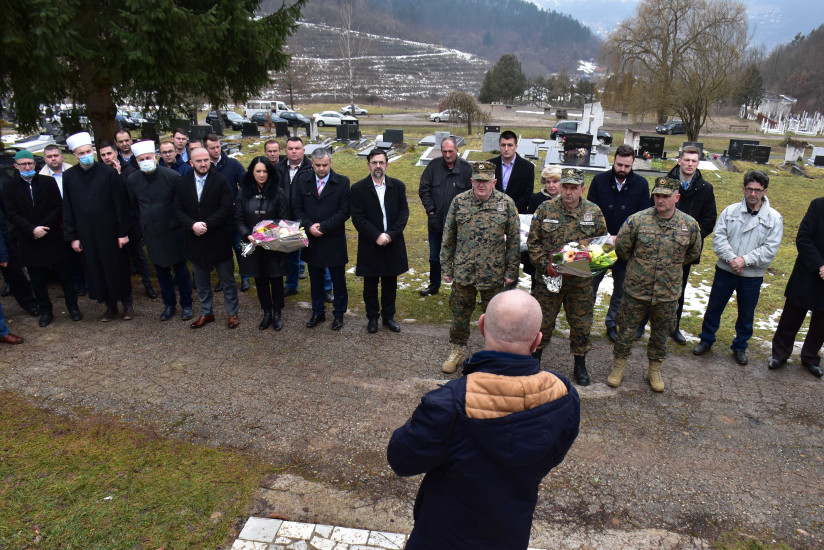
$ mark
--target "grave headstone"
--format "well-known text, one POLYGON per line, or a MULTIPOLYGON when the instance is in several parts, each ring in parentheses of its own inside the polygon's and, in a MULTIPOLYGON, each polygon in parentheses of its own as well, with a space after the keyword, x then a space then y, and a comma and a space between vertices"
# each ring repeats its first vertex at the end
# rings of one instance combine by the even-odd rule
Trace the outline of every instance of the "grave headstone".
POLYGON ((276 137, 288 136, 289 134, 288 122, 282 121, 274 122, 275 131, 276 137))
POLYGON ((566 119, 568 115, 567 114, 567 110, 565 109, 556 109, 556 118, 560 120, 561 119, 566 119))
POLYGON ((216 134, 221 135, 223 135, 221 130, 221 126, 218 120, 217 119, 213 119, 211 123, 211 131, 216 134))
POLYGON ((350 138, 350 130, 351 126, 347 124, 341 124, 336 127, 336 139, 339 141, 348 141, 350 138))
POLYGON ((802 160, 803 162, 803 158, 805 147, 796 147, 791 145, 787 145, 785 152, 785 163, 790 163, 802 160))
POLYGON ((404 140, 404 133, 403 129, 390 129, 386 128, 383 134, 384 141, 391 143, 402 143, 404 140))
POLYGON ((815 166, 815 159, 820 156, 824 156, 824 147, 816 146, 817 147, 813 147, 812 153, 809 159, 809 162, 813 163, 815 166))
POLYGON ((484 134, 482 144, 482 152, 488 152, 497 151, 499 147, 499 143, 500 133, 496 132, 488 132, 484 134))
POLYGON ((252 122, 248 123, 242 123, 242 130, 241 137, 259 137, 260 135, 259 129, 257 123, 252 122))
POLYGON ((538 144, 534 142, 530 139, 521 139, 518 145, 518 152, 522 157, 530 159, 537 159, 539 155, 538 154, 538 144))
POLYGON ((565 137, 561 161, 563 165, 584 166, 589 166, 592 145, 592 135, 576 133, 574 134, 567 134, 565 137))
POLYGON ((740 159, 743 151, 743 146, 747 144, 752 145, 758 145, 760 141, 749 139, 731 139, 729 143, 727 155, 730 160, 736 160, 740 159))
POLYGON ((208 133, 212 133, 213 129, 211 125, 195 125, 190 128, 188 135, 190 141, 202 141, 208 133))
POLYGON ((665 138, 660 136, 640 136, 638 150, 639 148, 639 155, 643 156, 645 152, 654 158, 663 158, 664 152, 665 138))
POLYGON ((502 128, 498 125, 485 125, 484 128, 484 133, 500 133, 502 128))
POLYGON ((144 122, 141 126, 141 139, 146 140, 151 140, 157 145, 159 142, 159 135, 156 123, 150 122, 144 122))
POLYGON ((599 101, 592 105, 590 110, 592 118, 590 123, 588 133, 592 134, 592 145, 598 145, 598 131, 603 124, 604 118, 604 111, 599 101))
POLYGON ((763 164, 768 164, 771 148, 771 146, 746 144, 742 146, 741 160, 763 164))
POLYGON ((443 139, 448 137, 450 136, 450 132, 442 131, 438 131, 436 132, 435 133, 435 147, 439 149, 440 149, 441 143, 443 139))
POLYGON ((813 165, 818 167, 819 166, 824 166, 824 155, 819 155, 813 158, 813 165))
POLYGON ((182 128, 187 135, 191 131, 192 125, 191 121, 184 119, 176 119, 171 122, 170 126, 170 130, 173 131, 178 128, 182 128))
POLYGON ((634 150, 638 150, 640 141, 641 132, 627 128, 625 131, 625 135, 623 144, 628 145, 634 150))
POLYGON ((593 104, 589 103, 586 103, 583 108, 582 116, 581 121, 578 126, 578 133, 590 133, 591 116, 593 104))

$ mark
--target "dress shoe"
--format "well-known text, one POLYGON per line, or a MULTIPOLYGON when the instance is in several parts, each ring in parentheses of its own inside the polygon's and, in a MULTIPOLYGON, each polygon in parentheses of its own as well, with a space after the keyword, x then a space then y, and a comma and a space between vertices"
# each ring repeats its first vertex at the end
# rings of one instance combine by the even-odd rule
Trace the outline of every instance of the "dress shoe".
POLYGON ((241 282, 240 289, 243 292, 250 290, 250 279, 248 278, 242 278, 241 282))
POLYGON ((635 340, 639 340, 643 337, 645 330, 645 326, 640 326, 636 331, 633 336, 634 341, 635 340))
POLYGON ((772 356, 768 363, 768 369, 771 370, 776 370, 784 366, 786 362, 786 360, 780 360, 772 356))
POLYGON ((286 288, 284 292, 284 296, 286 297, 296 295, 298 294, 298 290, 295 288, 286 288))
POLYGON ((3 288, 2 293, 0 293, 0 297, 7 297, 11 294, 11 290, 10 286, 7 282, 3 288))
POLYGON ((75 308, 69 310, 69 314, 72 321, 79 321, 83 319, 83 316, 79 309, 75 308))
POLYGON ((331 325, 331 329, 336 331, 341 329, 343 325, 343 321, 342 317, 335 317, 331 325))
POLYGON ((213 291, 216 292, 221 292, 223 289, 223 287, 221 283, 219 282, 214 286, 213 291))
POLYGON ((164 310, 161 314, 159 318, 162 321, 166 321, 172 318, 176 311, 176 310, 175 306, 166 306, 164 310))
POLYGON ((810 372, 812 374, 817 377, 821 377, 824 373, 820 365, 806 364, 802 362, 802 365, 807 368, 810 372))
POLYGON ((100 320, 102 322, 108 322, 112 321, 118 312, 117 307, 113 308, 108 308, 103 314, 100 320))
POLYGON ((697 344, 693 350, 693 354, 696 355, 702 355, 711 349, 711 346, 702 341, 697 344))
POLYGON ((189 320, 193 318, 193 311, 191 307, 182 307, 181 319, 185 321, 189 320))
POLYGON ((424 289, 420 291, 420 295, 424 297, 434 295, 439 293, 439 287, 433 285, 429 285, 424 289))
POLYGON ((124 306, 124 311, 122 319, 125 320, 131 320, 136 316, 135 311, 132 304, 127 304, 129 305, 124 306))
POLYGON ((39 305, 35 304, 36 305, 25 308, 28 313, 33 317, 36 317, 41 315, 41 311, 39 305))
POLYGON ((329 291, 325 292, 325 302, 328 303, 333 303, 334 299, 334 296, 333 291, 329 291))
POLYGON ((229 329, 234 329, 238 327, 239 325, 239 319, 237 315, 230 315, 227 320, 227 325, 229 329))
POLYGON ((158 298, 158 294, 157 293, 152 286, 152 285, 148 284, 150 285, 145 285, 145 290, 148 297, 148 298, 152 299, 156 299, 158 298))
POLYGON ((13 345, 20 344, 24 342, 23 338, 10 333, 4 336, 0 337, 0 342, 13 345))
POLYGON ((677 344, 682 345, 686 344, 686 339, 681 332, 680 329, 676 329, 671 335, 672 338, 677 344))
POLYGON ((618 338, 618 334, 617 327, 613 326, 611 327, 607 327, 607 336, 610 342, 616 342, 618 338))
POLYGON ((47 311, 41 314, 38 325, 42 328, 47 327, 51 323, 53 319, 53 312, 47 311))
POLYGON ((319 315, 313 314, 307 322, 305 327, 312 328, 323 322, 327 321, 324 313, 319 315))
POLYGON ((272 324, 272 315, 271 311, 264 311, 262 319, 259 325, 259 330, 264 330, 272 324))
POLYGON ((215 318, 213 314, 203 316, 202 315, 189 325, 191 328, 196 329, 203 327, 207 324, 215 321, 215 318))
POLYGON ((733 350, 733 355, 735 360, 738 364, 743 366, 748 364, 748 358, 746 352, 743 350, 733 350))
POLYGON ((367 329, 368 333, 376 333, 378 330, 378 324, 377 319, 373 319, 371 318, 369 319, 368 320, 367 329))
POLYGON ((281 331, 283 327, 282 317, 280 311, 274 311, 272 319, 272 325, 275 331, 281 331))
POLYGON ((392 317, 387 319, 383 319, 383 325, 387 327, 391 331, 397 333, 401 331, 400 325, 392 317))

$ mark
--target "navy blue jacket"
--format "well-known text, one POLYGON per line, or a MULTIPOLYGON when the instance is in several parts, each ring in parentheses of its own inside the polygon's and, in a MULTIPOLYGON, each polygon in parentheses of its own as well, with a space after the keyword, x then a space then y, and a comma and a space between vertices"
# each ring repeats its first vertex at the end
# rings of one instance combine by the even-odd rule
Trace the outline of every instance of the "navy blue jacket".
POLYGON ((179 154, 172 166, 168 166, 165 161, 161 158, 159 162, 159 166, 166 167, 172 169, 176 171, 182 176, 194 170, 191 165, 183 160, 179 154))
POLYGON ((650 190, 647 180, 631 170, 619 192, 615 180, 614 169, 597 174, 592 180, 587 195, 587 200, 599 206, 604 216, 608 232, 612 235, 617 235, 621 227, 630 215, 648 208, 650 204, 650 190))
POLYGON ((563 375, 541 371, 538 361, 532 357, 492 351, 480 351, 464 363, 462 376, 425 395, 409 421, 392 435, 387 452, 388 462, 398 475, 408 476, 426 473, 417 496, 414 509, 415 525, 405 550, 524 550, 528 547, 531 525, 540 483, 553 467, 561 463, 578 434, 580 415, 580 402, 576 390, 563 375), (480 375, 492 387, 499 382, 527 387, 529 383, 510 380, 514 376, 535 380, 542 377, 553 380, 554 389, 564 393, 559 398, 538 398, 535 407, 515 412, 497 411, 497 418, 480 418, 475 412, 467 413, 467 386, 474 386, 480 375))
POLYGON ((225 153, 221 153, 221 156, 218 162, 213 164, 214 169, 226 178, 229 182, 232 193, 233 201, 236 196, 240 185, 245 175, 246 171, 237 159, 229 158, 225 153))

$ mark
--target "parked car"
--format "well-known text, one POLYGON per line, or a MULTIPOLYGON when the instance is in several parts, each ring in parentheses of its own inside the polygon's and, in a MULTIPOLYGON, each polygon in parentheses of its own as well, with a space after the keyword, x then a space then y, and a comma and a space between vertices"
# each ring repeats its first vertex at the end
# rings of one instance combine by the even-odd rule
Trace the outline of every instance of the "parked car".
MULTIPOLYGON (((242 124, 251 122, 249 119, 233 111, 221 111, 221 112, 225 126, 234 130, 242 130, 242 124)), ((206 123, 211 124, 217 117, 216 112, 211 110, 206 117, 206 123)))
MULTIPOLYGON (((558 137, 565 137, 566 134, 581 133, 578 129, 580 122, 578 121, 560 121, 551 129, 551 139, 555 139, 558 137)), ((613 141, 613 137, 609 132, 599 129, 597 133, 598 142, 602 145, 610 145, 613 141)))
POLYGON ((686 134, 686 130, 684 125, 682 121, 675 119, 663 124, 656 127, 656 132, 660 134, 686 134))
POLYGON ((117 110, 115 118, 121 128, 132 129, 137 129, 140 125, 130 116, 128 112, 121 110, 117 110))
MULTIPOLYGON (((1 190, 6 181, 10 180, 14 177, 16 172, 14 156, 21 149, 11 144, 5 144, 3 151, 0 151, 0 188, 1 190)), ((38 172, 45 165, 45 161, 41 155, 35 153, 34 157, 36 166, 35 168, 38 172)))
MULTIPOLYGON (((255 123, 259 126, 264 126, 266 122, 266 111, 262 110, 254 113, 249 119, 250 121, 255 123)), ((282 122, 288 122, 283 118, 278 116, 274 113, 270 111, 271 123, 282 122)))
POLYGON ((368 115, 368 111, 365 109, 354 104, 354 114, 352 111, 352 105, 347 105, 340 108, 340 112, 345 115, 356 115, 354 116, 363 115, 368 115))
POLYGON ((430 114, 430 120, 436 122, 454 122, 459 120, 461 113, 456 109, 447 109, 441 112, 430 114))
POLYGON ((79 126, 85 130, 91 129, 91 124, 86 112, 85 107, 62 110, 57 112, 54 117, 54 121, 64 127, 72 121, 76 121, 79 126))
POLYGON ((284 111, 280 113, 280 118, 285 119, 290 127, 302 127, 306 125, 311 123, 310 119, 301 114, 294 111, 284 111))
POLYGON ((337 126, 346 123, 353 123, 358 121, 355 117, 343 115, 334 111, 321 111, 323 112, 313 114, 312 117, 316 122, 319 127, 328 126, 337 126))

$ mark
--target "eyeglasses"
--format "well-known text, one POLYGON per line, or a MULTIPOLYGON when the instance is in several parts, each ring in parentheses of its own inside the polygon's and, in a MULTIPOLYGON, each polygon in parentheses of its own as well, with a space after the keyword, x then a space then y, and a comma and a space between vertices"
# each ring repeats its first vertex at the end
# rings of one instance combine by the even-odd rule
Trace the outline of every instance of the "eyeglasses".
POLYGON ((34 167, 36 164, 32 161, 18 161, 16 164, 21 167, 28 168, 34 167))
POLYGON ((756 188, 744 187, 744 192, 750 194, 762 194, 765 190, 766 189, 760 188, 756 188))

